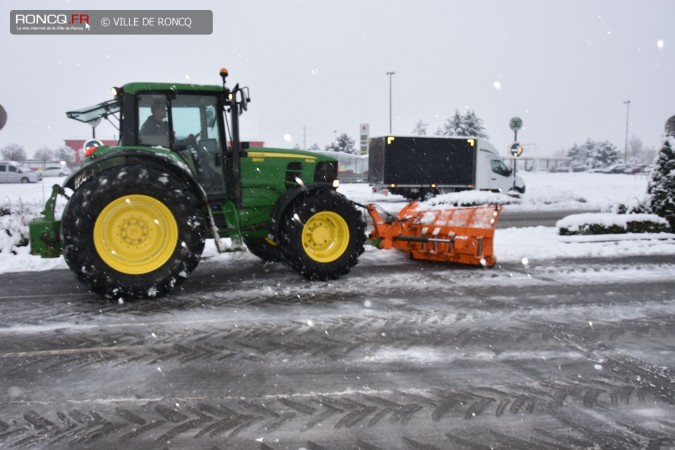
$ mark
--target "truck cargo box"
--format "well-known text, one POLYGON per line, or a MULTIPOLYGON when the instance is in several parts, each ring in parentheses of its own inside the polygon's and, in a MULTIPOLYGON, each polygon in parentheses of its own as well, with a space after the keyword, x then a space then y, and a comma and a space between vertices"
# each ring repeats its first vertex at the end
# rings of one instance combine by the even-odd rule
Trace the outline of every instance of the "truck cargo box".
POLYGON ((470 188, 475 185, 476 161, 477 147, 474 139, 459 138, 411 137, 388 136, 370 139, 369 152, 369 183, 380 185, 428 185, 470 188))

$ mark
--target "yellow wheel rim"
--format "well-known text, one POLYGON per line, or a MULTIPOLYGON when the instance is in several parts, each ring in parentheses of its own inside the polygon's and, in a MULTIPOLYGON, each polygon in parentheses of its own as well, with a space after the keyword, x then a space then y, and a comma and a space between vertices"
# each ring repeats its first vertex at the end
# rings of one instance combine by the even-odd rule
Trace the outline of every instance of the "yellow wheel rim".
POLYGON ((131 275, 138 275, 152 272, 166 263, 174 252, 178 239, 178 227, 173 214, 163 203, 156 199, 145 195, 128 195, 116 199, 104 208, 95 222, 93 239, 97 253, 105 263, 118 272, 131 275))
POLYGON ((313 215, 305 224, 302 231, 302 245, 307 255, 313 260, 322 263, 329 263, 334 261, 343 255, 349 243, 350 234, 348 224, 339 214, 328 211, 324 211, 313 215))

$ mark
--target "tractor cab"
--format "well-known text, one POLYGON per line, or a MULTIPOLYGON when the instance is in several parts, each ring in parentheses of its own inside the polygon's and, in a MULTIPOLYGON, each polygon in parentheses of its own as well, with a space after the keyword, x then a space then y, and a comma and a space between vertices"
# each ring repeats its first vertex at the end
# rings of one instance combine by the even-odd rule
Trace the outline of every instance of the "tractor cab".
POLYGON ((224 108, 220 96, 211 94, 178 94, 173 96, 162 93, 143 92, 136 94, 134 101, 136 107, 132 133, 135 141, 132 145, 153 147, 157 146, 173 150, 178 153, 190 168, 199 183, 211 197, 225 192, 224 171, 224 155, 226 148, 223 114, 224 108))
MULTIPOLYGON (((112 88, 115 98, 91 107, 67 112, 68 117, 94 126, 103 119, 108 120, 120 133, 119 146, 132 151, 150 151, 155 152, 159 149, 166 149, 178 154, 210 198, 225 197, 228 165, 227 154, 238 160, 239 152, 232 156, 232 148, 228 148, 228 122, 225 113, 234 108, 245 109, 248 101, 248 91, 237 86, 232 91, 224 86, 201 86, 166 83, 137 83, 127 83, 120 88, 112 88)), ((95 159, 105 155, 108 150, 94 147, 85 152, 87 159, 95 159)), ((234 143, 238 136, 229 136, 229 142, 234 143)), ((120 149, 112 147, 112 152, 120 149)), ((237 129, 232 132, 238 135, 237 129)))

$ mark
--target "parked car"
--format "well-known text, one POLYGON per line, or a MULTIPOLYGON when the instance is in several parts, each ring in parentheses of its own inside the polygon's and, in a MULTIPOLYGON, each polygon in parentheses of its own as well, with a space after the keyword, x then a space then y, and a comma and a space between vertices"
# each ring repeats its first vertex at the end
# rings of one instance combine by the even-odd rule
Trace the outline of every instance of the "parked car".
POLYGON ((585 165, 579 164, 575 164, 570 166, 570 172, 587 172, 589 169, 589 167, 585 165))
POLYGON ((549 168, 549 172, 554 173, 565 173, 570 171, 569 167, 567 166, 555 166, 550 169, 549 168))
POLYGON ((42 179, 34 172, 29 169, 21 167, 20 165, 8 162, 0 162, 0 183, 36 183, 42 179))
POLYGON ((602 168, 598 168, 590 170, 589 172, 594 173, 616 174, 620 174, 625 173, 627 166, 623 164, 614 164, 607 167, 602 168))
POLYGON ((67 176, 71 174, 71 170, 69 168, 61 166, 49 166, 44 168, 41 172, 44 177, 60 177, 67 176))
POLYGON ((624 173, 629 174, 636 174, 645 173, 646 171, 647 165, 645 164, 638 164, 630 166, 626 168, 624 173))

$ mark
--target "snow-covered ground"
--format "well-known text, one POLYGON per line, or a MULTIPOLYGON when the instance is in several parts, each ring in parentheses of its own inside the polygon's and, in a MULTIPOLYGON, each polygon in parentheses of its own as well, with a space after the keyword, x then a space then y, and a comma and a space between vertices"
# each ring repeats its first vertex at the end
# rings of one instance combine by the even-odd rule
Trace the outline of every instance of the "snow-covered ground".
MULTIPOLYGON (((618 204, 634 204, 644 199, 649 179, 647 175, 630 175, 571 173, 523 173, 528 192, 514 203, 513 199, 500 195, 469 192, 439 196, 426 202, 427 207, 441 208, 450 203, 489 196, 494 200, 506 202, 505 211, 540 211, 581 209, 592 211, 608 211, 618 204)), ((499 229, 495 236, 495 253, 499 262, 520 262, 525 265, 540 260, 560 258, 577 258, 664 254, 675 254, 675 236, 671 234, 583 236, 559 236, 557 227, 537 227, 499 229)), ((27 226, 27 219, 22 215, 0 215, 0 225, 5 232, 0 234, 0 273, 11 272, 48 270, 67 267, 62 258, 44 259, 30 255, 28 247, 16 247, 16 233, 6 232, 27 226)), ((0 212, 7 204, 31 214, 41 211, 54 183, 61 183, 62 179, 52 178, 36 184, 0 184, 0 212)), ((396 212, 406 204, 404 197, 373 194, 368 184, 344 184, 338 189, 346 196, 360 203, 378 203, 388 211, 396 212)), ((360 264, 384 264, 401 261, 395 251, 380 251, 369 247, 362 257, 360 264)), ((203 256, 211 260, 217 259, 224 263, 255 257, 249 254, 226 254, 218 255, 214 243, 209 241, 203 256)), ((57 211, 63 207, 64 200, 60 200, 57 211)))

